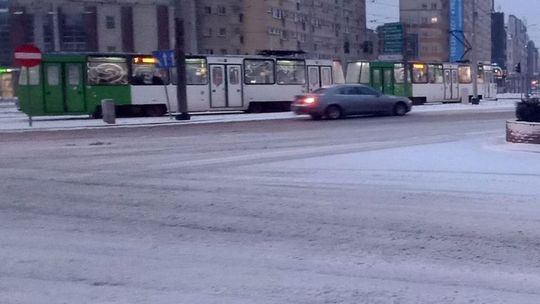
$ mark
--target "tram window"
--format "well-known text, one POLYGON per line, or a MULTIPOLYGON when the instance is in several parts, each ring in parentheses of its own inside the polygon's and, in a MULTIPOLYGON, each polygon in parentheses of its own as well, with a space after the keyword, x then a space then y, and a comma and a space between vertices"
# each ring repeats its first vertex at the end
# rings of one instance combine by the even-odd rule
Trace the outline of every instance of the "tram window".
POLYGON ((155 65, 141 64, 132 64, 132 75, 130 83, 133 85, 165 85, 169 83, 169 78, 167 70, 160 69, 155 67, 155 65))
POLYGON ((276 69, 276 76, 278 84, 306 84, 306 68, 304 60, 277 60, 276 69))
POLYGON ((91 85, 124 85, 128 84, 127 74, 127 63, 125 58, 115 57, 90 57, 88 64, 88 83, 91 85))
POLYGON ((373 76, 372 80, 373 85, 379 87, 381 86, 381 73, 380 69, 376 69, 372 70, 372 76, 373 76))
MULTIPOLYGON (((206 63, 207 63, 206 59, 202 58, 190 58, 186 60, 186 85, 208 85, 208 71, 206 63)), ((177 74, 176 67, 170 70, 171 83, 175 85, 177 84, 177 74)))
POLYGON ((53 66, 47 66, 47 85, 54 86, 56 86, 60 84, 60 66, 56 65, 51 65, 53 66))
POLYGON ((427 83, 428 81, 428 69, 427 65, 423 64, 413 64, 412 75, 412 79, 414 83, 427 83))
POLYGON ((479 83, 484 83, 485 77, 485 72, 487 72, 484 68, 483 66, 479 65, 478 67, 477 78, 479 83))
POLYGON ((369 84, 370 74, 370 72, 369 63, 365 62, 367 63, 363 63, 361 68, 360 83, 367 84, 369 84))
POLYGON ((208 72, 206 59, 202 58, 190 58, 186 60, 186 83, 189 85, 204 85, 208 84, 208 72))
POLYGON ((76 86, 80 85, 81 81, 80 65, 79 67, 79 65, 69 64, 71 65, 68 65, 67 75, 68 85, 72 86, 76 86))
POLYGON ((240 68, 238 67, 231 67, 228 72, 229 74, 229 83, 232 85, 236 85, 240 84, 239 73, 240 68))
POLYGON ((459 66, 458 67, 458 75, 459 83, 471 83, 472 81, 471 70, 471 66, 461 65, 459 66))
POLYGON ((430 64, 428 67, 428 71, 429 83, 443 83, 443 72, 442 65, 430 64))
POLYGON ((309 83, 310 87, 315 87, 320 86, 319 72, 319 68, 314 66, 310 66, 308 69, 309 77, 309 83))
POLYGON ((245 63, 245 75, 244 79, 246 84, 274 84, 274 60, 256 59, 246 59, 244 63, 245 63))
POLYGON ((395 64, 394 69, 394 75, 395 83, 404 83, 405 78, 405 69, 403 64, 395 64))
POLYGON ((332 80, 331 69, 330 67, 322 67, 321 70, 321 85, 323 86, 327 86, 332 84, 332 80))
MULTIPOLYGON (((342 65, 341 66, 341 62, 334 60, 332 66, 332 82, 338 84, 346 83, 345 82, 345 77, 342 65)), ((368 77, 368 81, 369 83, 369 79, 368 77)))
MULTIPOLYGON (((354 63, 350 63, 348 66, 346 78, 346 83, 358 83, 369 84, 369 63, 365 62, 356 62, 354 63)), ((336 71, 339 73, 343 73, 342 70, 340 71, 336 71)))
POLYGON ((40 85, 39 66, 35 66, 27 69, 28 68, 23 68, 20 70, 19 83, 21 85, 40 85), (28 78, 29 75, 29 80, 28 78))

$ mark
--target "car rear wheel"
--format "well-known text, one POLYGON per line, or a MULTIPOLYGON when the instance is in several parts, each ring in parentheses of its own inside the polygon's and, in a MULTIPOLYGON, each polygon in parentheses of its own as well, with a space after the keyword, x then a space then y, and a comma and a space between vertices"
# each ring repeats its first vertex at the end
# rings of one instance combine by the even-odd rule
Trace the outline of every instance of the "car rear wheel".
POLYGON ((406 114, 407 112, 407 106, 403 103, 396 103, 398 104, 394 105, 393 111, 393 115, 398 116, 402 116, 406 114))
POLYGON ((343 114, 341 108, 337 107, 339 106, 331 105, 326 110, 326 115, 327 119, 333 120, 341 118, 343 114))

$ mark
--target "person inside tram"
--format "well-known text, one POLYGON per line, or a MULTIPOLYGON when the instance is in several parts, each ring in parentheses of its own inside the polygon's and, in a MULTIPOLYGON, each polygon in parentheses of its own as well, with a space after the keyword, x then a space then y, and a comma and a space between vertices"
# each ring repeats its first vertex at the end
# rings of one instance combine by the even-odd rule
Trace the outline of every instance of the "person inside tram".
POLYGON ((158 70, 153 73, 152 80, 152 85, 163 85, 165 84, 162 77, 161 76, 158 70))

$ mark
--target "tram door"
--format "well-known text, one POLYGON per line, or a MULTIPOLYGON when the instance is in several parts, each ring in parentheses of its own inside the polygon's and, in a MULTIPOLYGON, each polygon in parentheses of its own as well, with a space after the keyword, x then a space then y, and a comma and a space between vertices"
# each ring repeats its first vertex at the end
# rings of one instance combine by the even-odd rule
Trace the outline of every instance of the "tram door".
POLYGON ((393 68, 389 67, 379 68, 378 67, 371 70, 371 78, 372 76, 371 83, 372 87, 386 94, 394 94, 393 68))
POLYGON ((214 108, 235 107, 241 107, 243 104, 242 96, 241 65, 227 65, 215 64, 210 66, 210 106, 214 108))
POLYGON ((243 105, 242 94, 241 69, 241 65, 227 65, 227 106, 232 107, 240 107, 243 105))
POLYGON ((332 70, 332 66, 308 66, 308 92, 311 92, 317 89, 322 87, 331 85, 333 83, 332 70))
POLYGON ((393 69, 391 68, 384 68, 383 71, 383 93, 386 94, 395 94, 394 92, 393 79, 393 69))
POLYGON ((458 81, 457 70, 455 69, 445 69, 444 72, 444 99, 447 100, 452 100, 459 99, 459 91, 458 93, 459 87, 458 81))
POLYGON ((85 108, 83 78, 83 65, 80 63, 44 63, 44 94, 45 112, 50 113, 75 112, 84 112, 85 108))

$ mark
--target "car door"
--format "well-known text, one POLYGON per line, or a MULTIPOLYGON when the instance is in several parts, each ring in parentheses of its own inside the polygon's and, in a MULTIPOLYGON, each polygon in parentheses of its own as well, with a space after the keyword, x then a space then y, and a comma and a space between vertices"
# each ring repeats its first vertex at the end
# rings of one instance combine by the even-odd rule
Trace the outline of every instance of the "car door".
POLYGON ((358 113, 358 108, 359 106, 358 99, 353 87, 346 86, 338 89, 332 102, 340 106, 346 114, 351 114, 358 113))
POLYGON ((357 87, 356 90, 358 96, 358 100, 359 104, 358 106, 359 112, 364 113, 370 113, 379 112, 383 109, 384 105, 383 101, 381 97, 381 93, 373 89, 366 87, 357 87))

